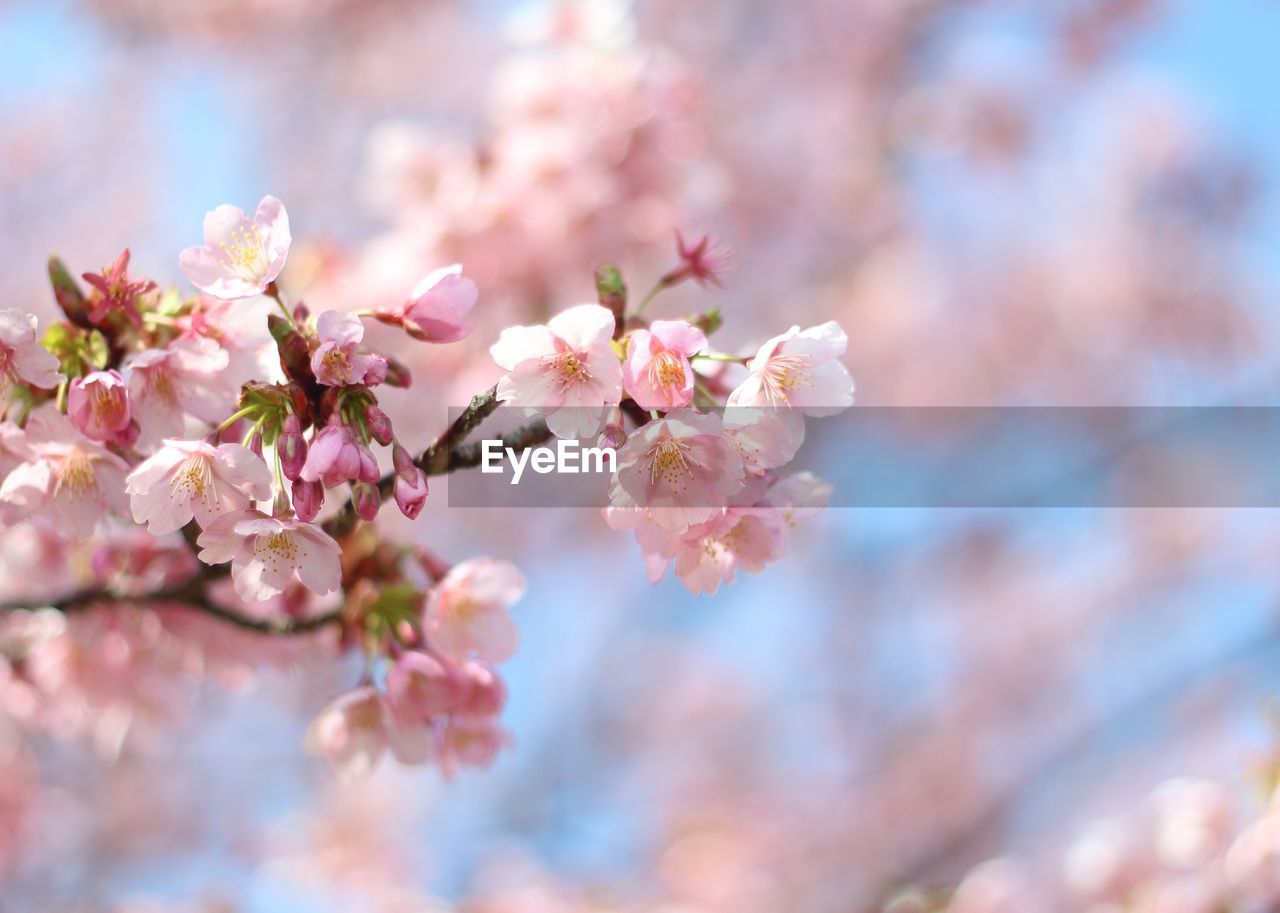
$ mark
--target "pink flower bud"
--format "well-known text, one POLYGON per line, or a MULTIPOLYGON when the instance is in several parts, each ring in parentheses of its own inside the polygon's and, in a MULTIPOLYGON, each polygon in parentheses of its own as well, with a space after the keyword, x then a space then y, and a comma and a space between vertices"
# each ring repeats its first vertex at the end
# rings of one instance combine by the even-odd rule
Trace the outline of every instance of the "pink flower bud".
POLYGON ((374 440, 383 446, 389 446, 394 439, 393 431, 390 419, 377 405, 369 404, 365 411, 364 417, 367 429, 374 440))
POLYGON ((387 359, 387 372, 383 382, 392 387, 407 388, 411 386, 412 378, 409 369, 402 363, 394 359, 387 359))
POLYGON ((316 330, 320 343, 311 356, 311 369, 316 379, 322 384, 333 387, 357 385, 378 385, 386 379, 387 365, 385 357, 364 351, 359 347, 364 335, 364 328, 360 318, 353 314, 339 311, 326 311, 318 318, 316 330))
POLYGON ((360 482, 375 484, 380 481, 381 474, 374 456, 366 445, 357 445, 359 456, 359 465, 358 478, 360 482))
POLYGON ((359 482, 352 485, 352 496, 354 500, 357 515, 367 522, 372 522, 376 517, 381 501, 376 485, 365 482, 359 482))
POLYGON ((466 317, 477 302, 478 292, 475 283, 461 275, 462 267, 455 265, 437 270, 420 280, 403 306, 401 321, 406 330, 415 338, 434 343, 447 343, 459 341, 470 333, 475 324, 466 317))
POLYGON ((505 685, 494 669, 483 663, 475 661, 466 661, 458 671, 458 704, 455 712, 465 715, 476 717, 491 717, 499 714, 505 705, 507 694, 505 685))
POLYGON ((411 454, 400 444, 396 442, 392 449, 394 471, 398 474, 402 474, 407 472, 414 468, 415 464, 411 454))
POLYGON ((357 443, 350 428, 340 422, 336 417, 316 435, 309 448, 299 476, 303 480, 310 482, 322 482, 326 488, 332 488, 344 482, 362 479, 362 450, 367 454, 367 449, 357 443))
POLYGON ((292 496, 293 508, 298 518, 304 521, 309 522, 315 519, 323 505, 325 496, 323 486, 318 482, 310 482, 299 479, 292 483, 292 496))
POLYGON ((415 651, 406 651, 398 656, 387 674, 387 697, 392 710, 398 719, 423 723, 433 717, 453 712, 461 699, 460 681, 453 673, 452 668, 431 655, 415 651))
POLYGON ((301 425, 297 415, 290 414, 285 420, 282 430, 277 440, 277 448, 280 458, 282 471, 285 477, 291 481, 298 480, 307 456, 308 449, 306 441, 301 432, 301 425))
POLYGON ((609 423, 602 431, 597 440, 597 446, 607 449, 615 451, 626 443, 627 435, 622 426, 614 423, 609 423))
POLYGON ((127 383, 117 371, 96 371, 71 381, 68 394, 68 415, 76 428, 87 437, 100 441, 112 440, 129 426, 132 415, 127 383))
POLYGON ((429 492, 429 488, 426 474, 416 466, 412 466, 408 472, 397 473, 394 485, 393 494, 398 507, 405 516, 411 520, 416 519, 422 510, 429 492))
POLYGON ((134 447, 140 435, 141 429, 137 419, 131 419, 130 423, 124 430, 117 433, 114 438, 114 442, 124 448, 129 449, 134 447))

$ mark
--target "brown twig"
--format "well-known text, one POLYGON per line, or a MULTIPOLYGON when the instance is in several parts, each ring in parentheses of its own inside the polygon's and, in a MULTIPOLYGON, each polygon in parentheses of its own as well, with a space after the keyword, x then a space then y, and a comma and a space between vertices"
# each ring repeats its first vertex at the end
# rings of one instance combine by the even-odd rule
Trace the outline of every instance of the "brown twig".
MULTIPOLYGON (((415 459, 415 464, 429 476, 437 476, 480 465, 482 456, 481 448, 477 444, 464 445, 466 438, 488 418, 500 405, 495 386, 473 397, 470 403, 440 436, 415 459)), ((519 451, 544 442, 552 436, 544 421, 538 420, 528 425, 502 436, 503 446, 519 451)), ((336 538, 346 535, 354 529, 358 521, 354 501, 349 498, 337 514, 322 525, 325 531, 336 538)), ((395 473, 389 473, 379 480, 378 489, 381 500, 385 502, 394 493, 395 473)))
MULTIPOLYGON (((0 615, 18 610, 51 607, 66 613, 84 610, 105 602, 154 605, 163 604, 186 606, 242 628, 262 634, 289 636, 306 634, 343 621, 338 611, 303 619, 283 615, 262 619, 248 617, 220 606, 210 600, 208 594, 210 584, 229 575, 229 565, 202 566, 198 573, 182 585, 140 596, 116 593, 107 588, 82 589, 47 602, 0 603, 0 615)), ((496 386, 477 395, 458 417, 414 462, 428 475, 441 475, 480 464, 482 453, 478 444, 464 445, 465 439, 499 407, 496 386)), ((519 450, 542 443, 552 436, 544 421, 540 420, 502 436, 503 446, 519 450)), ((348 499, 339 512, 323 525, 324 530, 337 539, 355 529, 358 518, 352 500, 348 499)), ((378 482, 381 501, 392 497, 395 475, 389 473, 378 482)), ((183 535, 193 552, 197 551, 196 540, 200 531, 193 521, 183 529, 183 535)))

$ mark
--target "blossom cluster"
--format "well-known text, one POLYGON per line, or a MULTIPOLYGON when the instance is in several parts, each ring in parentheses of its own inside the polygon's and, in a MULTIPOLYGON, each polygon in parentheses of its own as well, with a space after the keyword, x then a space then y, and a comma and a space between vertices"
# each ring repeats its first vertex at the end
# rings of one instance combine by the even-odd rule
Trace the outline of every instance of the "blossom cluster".
MULTIPOLYGON (((408 368, 365 342, 365 319, 396 327, 413 341, 455 343, 471 334, 478 289, 457 264, 428 273, 396 307, 311 313, 305 303, 289 304, 277 283, 293 240, 282 202, 266 196, 251 215, 227 204, 206 215, 203 243, 183 251, 179 267, 199 293, 188 297, 132 274, 128 250, 82 288, 55 258, 49 272, 64 317, 41 332, 35 318, 18 311, 0 311, 0 390, 7 398, 0 430, 0 520, 56 541, 98 542, 89 587, 48 600, 59 609, 187 605, 264 632, 332 627, 367 656, 363 678, 316 717, 305 743, 346 778, 367 774, 386 751, 403 763, 435 762, 448 774, 461 765, 487 765, 509 738, 498 721, 507 693, 496 668, 516 651, 517 631, 507 610, 524 592, 523 576, 507 562, 477 557, 451 567, 427 549, 390 542, 372 524, 387 499, 412 521, 428 500, 428 474, 467 466, 457 447, 500 402, 526 414, 523 442, 558 437, 597 440, 617 451, 606 522, 635 532, 653 581, 670 565, 692 592, 713 592, 740 569, 755 572, 783 555, 788 528, 824 504, 830 488, 808 473, 782 474, 803 440, 805 415, 828 415, 853 403, 853 381, 839 360, 847 341, 836 323, 781 333, 748 357, 716 352, 707 341, 722 321, 717 309, 685 319, 645 320, 642 312, 659 293, 686 280, 718 285, 727 260, 709 238, 677 242, 678 262, 633 310, 619 271, 607 266, 597 272, 598 301, 567 308, 543 326, 507 327, 490 349, 504 375, 418 457, 405 448, 378 398, 383 389, 410 386, 408 368)), ((39 608, 47 597, 35 587, 17 606, 39 608)))
POLYGON ((953 891, 927 891, 915 887, 900 892, 884 907, 885 913, 1044 913, 1059 909, 1058 896, 1070 897, 1071 908, 1094 913, 1215 913, 1226 910, 1250 913, 1274 910, 1280 902, 1280 795, 1276 790, 1274 763, 1265 774, 1263 810, 1242 826, 1237 801, 1227 785, 1208 779, 1182 778, 1167 781, 1152 792, 1145 804, 1126 816, 1095 821, 1068 847, 1062 864, 1061 885, 1050 886, 1012 858, 996 858, 973 868, 953 891))
MULTIPOLYGON (((808 472, 780 475, 804 441, 804 415, 829 416, 853 404, 854 382, 839 358, 846 351, 846 335, 834 321, 804 330, 796 326, 764 343, 751 358, 711 351, 705 330, 718 322, 718 315, 682 320, 630 321, 620 327, 617 314, 601 304, 582 304, 559 313, 544 326, 506 328, 490 352, 506 373, 497 385, 498 400, 545 420, 550 432, 561 438, 593 438, 616 449, 616 470, 604 519, 615 530, 633 530, 652 580, 659 580, 674 560, 676 574, 693 593, 713 593, 740 569, 755 573, 785 553, 787 529, 825 505, 831 488, 808 472), (728 373, 736 369, 746 374, 731 387, 728 373), (623 426, 627 415, 635 425, 629 433, 623 426)), ((659 281, 658 289, 687 277, 716 279, 715 268, 706 264, 706 242, 692 247, 679 243, 683 264, 659 281)), ((602 301, 614 293, 607 275, 602 281, 602 301)))

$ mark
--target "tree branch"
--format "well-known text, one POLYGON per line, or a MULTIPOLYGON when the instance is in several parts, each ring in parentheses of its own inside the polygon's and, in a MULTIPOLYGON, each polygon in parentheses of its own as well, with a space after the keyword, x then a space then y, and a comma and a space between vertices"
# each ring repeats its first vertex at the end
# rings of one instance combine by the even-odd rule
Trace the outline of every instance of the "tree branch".
POLYGON ((340 610, 306 618, 280 616, 253 618, 225 608, 211 601, 207 592, 209 584, 227 575, 227 565, 202 566, 202 571, 183 584, 142 595, 116 594, 105 588, 84 588, 52 600, 0 603, 0 616, 14 611, 53 608, 65 614, 89 610, 101 603, 125 603, 135 605, 165 605, 190 608, 246 630, 265 635, 291 636, 311 633, 342 621, 340 610))
MULTIPOLYGON (((199 572, 182 585, 144 595, 117 594, 106 588, 89 588, 75 591, 52 601, 0 603, 0 615, 18 610, 51 607, 65 613, 85 610, 97 604, 114 602, 141 605, 165 604, 186 606, 246 630, 266 635, 290 636, 306 634, 343 621, 340 610, 306 619, 283 616, 260 619, 248 617, 213 603, 208 596, 208 585, 229 575, 229 564, 213 566, 201 565, 199 572)), ((477 395, 452 424, 414 461, 428 475, 441 475, 479 465, 483 454, 478 444, 464 445, 465 439, 499 407, 496 386, 477 395)), ((550 439, 551 433, 544 421, 539 420, 502 436, 503 447, 519 451, 550 439)), ((326 532, 338 539, 354 529, 358 519, 353 502, 349 497, 338 514, 322 525, 326 532)), ((395 476, 393 472, 379 479, 378 489, 381 500, 386 501, 394 492, 395 476)), ((194 554, 197 550, 196 541, 200 531, 194 520, 181 531, 194 554)))

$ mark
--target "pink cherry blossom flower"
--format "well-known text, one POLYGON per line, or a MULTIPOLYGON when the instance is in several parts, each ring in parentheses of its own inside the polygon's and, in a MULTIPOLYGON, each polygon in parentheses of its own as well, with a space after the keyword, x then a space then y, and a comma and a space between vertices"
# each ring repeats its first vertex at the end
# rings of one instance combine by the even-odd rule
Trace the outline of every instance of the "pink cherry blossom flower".
POLYGON ((110 266, 104 268, 100 274, 85 273, 81 276, 94 290, 90 300, 91 308, 88 318, 94 325, 102 326, 114 313, 121 313, 136 327, 141 326, 142 320, 137 301, 139 297, 149 294, 157 289, 157 284, 150 280, 130 279, 128 272, 130 253, 127 247, 110 266))
POLYGON ((77 429, 89 438, 100 441, 109 441, 128 428, 132 415, 127 386, 124 379, 117 371, 96 371, 72 381, 68 393, 68 415, 77 429))
POLYGON ((325 496, 323 486, 318 482, 309 482, 299 479, 292 482, 291 491, 293 508, 300 519, 309 522, 315 519, 323 505, 325 496))
POLYGON ((676 575, 692 593, 713 595, 722 583, 731 584, 738 570, 759 574, 768 564, 780 559, 785 551, 785 540, 780 520, 771 512, 731 509, 707 523, 691 529, 681 536, 672 549, 676 575))
POLYGON ((336 419, 318 433, 311 443, 299 475, 300 480, 307 482, 322 482, 326 488, 331 488, 348 481, 358 481, 377 484, 381 476, 376 461, 368 448, 357 441, 351 428, 336 419))
POLYGON ((262 458, 238 444, 224 444, 216 447, 205 442, 169 439, 158 452, 137 466, 128 476, 125 488, 130 497, 132 513, 136 522, 145 523, 152 534, 158 536, 176 531, 194 519, 203 528, 208 528, 220 515, 247 510, 253 500, 266 501, 272 496, 271 473, 262 458))
POLYGON ((358 316, 348 312, 329 310, 319 316, 316 328, 321 342, 310 358, 312 370, 318 382, 330 386, 345 386, 363 384, 373 386, 381 383, 386 379, 388 367, 386 358, 377 354, 360 352, 359 347, 364 335, 364 325, 358 316))
POLYGON ((302 434, 301 423, 295 414, 290 413, 286 418, 276 442, 276 450, 279 455, 283 477, 291 481, 296 481, 299 477, 307 455, 307 443, 302 434))
POLYGON ((133 414, 141 427, 137 445, 140 450, 149 451, 165 439, 182 437, 185 429, 185 417, 188 413, 205 422, 215 423, 229 413, 235 402, 236 391, 227 385, 220 373, 228 366, 228 353, 208 338, 177 339, 164 349, 147 349, 133 356, 125 365, 133 414))
POLYGON ((419 723, 450 713, 458 706, 462 693, 463 682, 450 666, 433 656, 419 651, 406 651, 397 656, 387 674, 387 693, 389 705, 397 718, 419 723))
POLYGON ((732 508, 718 512, 710 519, 678 533, 665 529, 640 511, 606 510, 606 520, 613 529, 633 529, 644 556, 647 574, 651 582, 660 581, 674 558, 676 575, 692 593, 713 595, 722 583, 731 584, 738 570, 759 573, 770 563, 780 559, 785 551, 785 530, 782 518, 776 511, 732 508))
POLYGON ((617 452, 617 472, 610 489, 610 500, 617 507, 646 507, 654 521, 664 528, 679 532, 716 515, 745 484, 745 467, 741 453, 725 436, 720 416, 680 408, 637 429, 617 452))
POLYGON ((364 685, 338 696, 312 722, 304 737, 304 746, 308 753, 326 760, 342 782, 353 782, 363 779, 373 772, 387 747, 390 724, 387 707, 382 695, 371 685, 364 685))
POLYGON ((474 558, 456 565, 430 590, 424 617, 424 630, 432 645, 449 658, 459 662, 474 654, 493 663, 501 663, 514 654, 518 645, 518 631, 507 610, 523 594, 525 581, 519 570, 509 562, 487 558, 474 558))
POLYGON ((462 267, 456 264, 433 271, 417 283, 403 307, 400 320, 406 331, 414 338, 433 343, 452 343, 464 338, 474 329, 474 322, 465 319, 477 301, 478 293, 475 283, 461 275, 462 267))
POLYGON ((545 326, 507 328, 490 350, 495 361, 508 372, 497 384, 498 400, 525 409, 526 415, 543 415, 551 431, 559 437, 585 439, 598 433, 611 407, 621 402, 622 370, 611 341, 615 323, 612 313, 597 304, 576 305, 556 316, 545 326))
POLYGON ((731 255, 728 249, 714 243, 709 234, 703 234, 690 244, 678 230, 676 236, 677 254, 680 260, 679 266, 664 276, 662 282, 667 285, 673 285, 691 278, 703 287, 723 285, 721 277, 729 266, 731 255))
POLYGON ((202 549, 197 557, 209 565, 232 561, 232 576, 236 592, 242 599, 251 602, 265 601, 281 593, 296 579, 313 592, 323 595, 339 589, 341 549, 335 541, 316 525, 290 518, 270 517, 256 510, 243 510, 221 515, 202 532, 196 543, 202 549))
POLYGON ((854 383, 847 369, 838 359, 847 349, 847 335, 835 321, 828 322, 802 331, 796 325, 765 343, 748 365, 750 375, 728 396, 728 406, 789 406, 811 416, 830 416, 852 405, 854 400, 854 383))
POLYGON ((501 678, 490 665, 470 659, 457 670, 456 712, 460 715, 470 717, 496 716, 501 713, 507 698, 506 687, 501 678))
POLYGON ((281 201, 272 196, 265 196, 251 219, 240 208, 225 204, 206 214, 203 227, 204 245, 185 249, 180 256, 180 271, 199 289, 216 298, 225 299, 242 298, 262 294, 281 272, 291 244, 288 216, 281 201))
POLYGON ((627 359, 623 366, 624 389, 640 407, 647 410, 669 410, 686 406, 693 400, 695 377, 689 361, 690 356, 706 348, 707 342, 704 332, 684 321, 672 321, 654 321, 649 330, 637 330, 630 335, 627 359))
POLYGON ((510 744, 510 735, 491 717, 474 717, 452 716, 440 737, 438 760, 442 771, 448 779, 455 775, 460 766, 487 767, 492 764, 501 750, 510 744))
POLYGON ((0 500, 21 516, 44 518, 61 536, 77 540, 87 538, 107 511, 125 514, 128 508, 124 487, 127 464, 118 457, 79 433, 67 418, 51 406, 33 412, 26 425, 24 445, 28 458, 9 473, 0 487, 0 500))
POLYGON ((16 385, 25 384, 40 388, 49 389, 57 387, 65 378, 60 372, 57 358, 42 346, 37 339, 38 320, 33 316, 16 309, 0 309, 0 396, 16 385))
POLYGON ((754 408, 750 407, 729 407, 723 413, 724 436, 742 455, 747 473, 760 476, 769 470, 784 466, 792 460, 803 442, 805 434, 804 418, 798 413, 789 409, 754 408))
POLYGON ((397 442, 393 449, 393 461, 396 474, 393 493, 397 505, 406 517, 413 520, 420 514, 429 493, 428 481, 425 472, 415 464, 410 454, 397 442))
POLYGON ((777 511, 786 528, 794 527, 798 521, 814 517, 826 507, 833 490, 831 484, 807 471, 790 474, 772 483, 760 501, 760 507, 777 511))
POLYGON ((176 318, 176 324, 183 338, 208 338, 217 344, 228 353, 229 363, 224 372, 228 387, 238 390, 242 384, 251 380, 278 382, 285 379, 277 346, 268 329, 268 315, 278 310, 275 302, 264 296, 249 299, 223 300, 202 294, 198 297, 192 310, 176 318))

